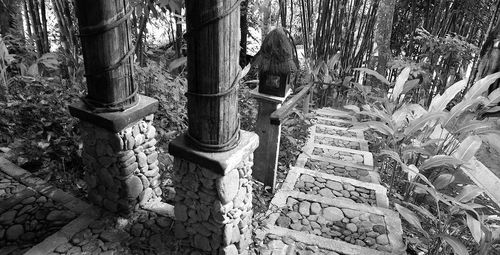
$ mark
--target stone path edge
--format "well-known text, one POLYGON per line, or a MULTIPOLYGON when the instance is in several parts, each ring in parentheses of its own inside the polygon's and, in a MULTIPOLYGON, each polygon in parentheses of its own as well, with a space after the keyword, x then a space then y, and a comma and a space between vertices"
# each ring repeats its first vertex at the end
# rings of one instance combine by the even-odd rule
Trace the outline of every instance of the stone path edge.
POLYGON ((315 129, 315 126, 311 126, 308 131, 313 142, 315 137, 326 137, 333 138, 346 141, 355 142, 359 143, 360 147, 362 151, 369 151, 368 144, 368 143, 366 140, 358 138, 354 138, 342 136, 326 134, 317 133, 315 129))
POLYGON ((387 195, 387 189, 383 186, 379 184, 365 182, 353 179, 320 172, 311 170, 305 168, 297 167, 292 167, 282 185, 281 190, 288 190, 293 191, 296 183, 298 180, 301 174, 308 174, 316 177, 320 177, 324 179, 336 181, 344 183, 348 183, 354 186, 362 187, 367 189, 374 190, 376 196, 377 206, 383 208, 389 208, 389 203, 387 195))
MULTIPOLYGON (((373 159, 373 155, 371 152, 358 150, 354 150, 346 148, 339 147, 314 143, 312 140, 309 140, 303 148, 302 151, 307 154, 312 155, 313 151, 315 147, 338 151, 351 153, 354 154, 359 154, 363 156, 364 161, 364 165, 373 167, 374 164, 373 159)), ((358 164, 353 164, 356 165, 358 164)))
MULTIPOLYGON (((354 203, 346 203, 346 201, 342 199, 329 198, 316 195, 305 194, 297 191, 282 191, 278 191, 275 195, 271 202, 268 213, 269 216, 264 223, 268 229, 278 228, 275 223, 281 212, 273 212, 273 208, 280 208, 285 207, 287 198, 290 197, 301 199, 308 200, 330 205, 341 208, 345 208, 360 211, 368 212, 374 214, 382 215, 384 218, 388 232, 389 241, 394 251, 399 251, 403 252, 406 248, 402 240, 403 233, 401 221, 398 214, 390 209, 375 207, 354 203)), ((333 240, 310 234, 306 234, 316 237, 320 240, 325 240, 322 242, 332 242, 333 240)), ((373 252, 377 252, 376 250, 364 248, 364 250, 370 251, 370 253, 350 253, 353 254, 370 254, 373 252)), ((284 229, 288 232, 292 233, 299 232, 291 229, 284 229)), ((343 245, 347 245, 349 243, 337 241, 343 245)), ((380 253, 383 254, 392 254, 390 253, 380 253)), ((339 250, 341 252, 345 252, 343 251, 339 250)))

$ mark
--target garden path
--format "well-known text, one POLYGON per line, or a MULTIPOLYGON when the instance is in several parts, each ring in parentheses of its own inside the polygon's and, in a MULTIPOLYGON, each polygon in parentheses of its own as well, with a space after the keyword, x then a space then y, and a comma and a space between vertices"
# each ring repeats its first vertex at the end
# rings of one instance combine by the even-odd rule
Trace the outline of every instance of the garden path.
POLYGON ((348 130, 355 119, 347 113, 330 108, 323 108, 315 112, 316 122, 309 130, 309 137, 296 164, 289 172, 281 188, 277 192, 271 202, 263 228, 256 230, 256 237, 264 243, 261 254, 340 254, 344 255, 365 254, 406 254, 400 218, 398 213, 389 209, 388 200, 386 188, 379 184, 380 178, 373 164, 373 156, 368 150, 368 145, 362 131, 348 130))

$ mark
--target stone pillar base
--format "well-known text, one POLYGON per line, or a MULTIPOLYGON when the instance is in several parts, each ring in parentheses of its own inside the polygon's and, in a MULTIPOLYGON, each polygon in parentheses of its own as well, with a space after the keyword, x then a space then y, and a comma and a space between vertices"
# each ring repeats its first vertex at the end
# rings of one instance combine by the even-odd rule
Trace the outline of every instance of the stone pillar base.
POLYGON ((157 101, 147 97, 141 96, 141 102, 136 106, 123 112, 105 113, 93 113, 82 104, 70 105, 70 112, 81 120, 80 127, 82 132, 83 148, 82 156, 85 169, 85 180, 88 186, 88 197, 91 202, 114 213, 127 214, 162 194, 160 186, 160 173, 158 163, 158 153, 155 146, 156 142, 156 130, 152 124, 155 115, 151 114, 157 110, 157 101))
POLYGON ((183 240, 188 244, 187 250, 195 251, 205 254, 246 254, 251 240, 252 200, 252 186, 251 182, 253 159, 253 151, 258 147, 258 135, 241 130, 241 139, 238 147, 230 151, 219 153, 207 153, 194 150, 187 144, 184 136, 179 137, 170 144, 169 151, 174 157, 174 185, 176 190, 175 205, 175 232, 176 238, 183 240))

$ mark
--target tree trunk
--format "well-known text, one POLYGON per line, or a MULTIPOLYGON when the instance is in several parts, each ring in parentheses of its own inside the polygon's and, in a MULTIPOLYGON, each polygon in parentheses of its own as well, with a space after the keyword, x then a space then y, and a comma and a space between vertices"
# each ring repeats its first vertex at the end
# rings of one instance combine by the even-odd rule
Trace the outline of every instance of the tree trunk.
POLYGON ((4 35, 11 34, 15 36, 20 38, 24 38, 22 18, 22 3, 15 0, 4 0, 0 2, 0 34, 4 35))
POLYGON ((176 28, 176 37, 175 41, 176 47, 176 53, 178 58, 182 57, 182 43, 183 39, 182 22, 181 13, 178 11, 175 12, 176 28))
POLYGON ((50 46, 48 38, 47 18, 46 17, 46 7, 45 0, 40 0, 41 26, 42 36, 44 49, 43 47, 43 53, 51 52, 50 51, 50 46))
POLYGON ((269 32, 270 31, 271 17, 271 11, 272 1, 270 0, 264 0, 264 1, 261 8, 262 12, 262 20, 261 35, 263 41, 264 39, 269 32))
POLYGON ((187 105, 189 121, 188 134, 191 140, 200 150, 209 151, 225 151, 233 148, 239 143, 238 95, 237 90, 239 75, 241 69, 238 64, 239 60, 240 24, 240 9, 237 0, 230 0, 218 1, 191 1, 185 1, 188 35, 188 101, 187 105), (222 13, 229 12, 226 16, 219 17, 222 13))
POLYGON ((374 39, 370 64, 370 68, 373 69, 384 76, 386 76, 387 65, 389 60, 391 57, 390 40, 392 32, 392 28, 393 18, 396 0, 381 0, 379 3, 376 20, 374 34, 374 39))
POLYGON ((85 65, 85 70, 87 81, 88 94, 85 100, 88 106, 99 111, 120 111, 131 107, 137 103, 137 86, 133 81, 133 49, 130 37, 130 22, 129 18, 121 19, 129 13, 132 7, 127 1, 115 0, 76 0, 76 6, 83 54, 85 65), (111 24, 115 25, 110 28, 111 24))

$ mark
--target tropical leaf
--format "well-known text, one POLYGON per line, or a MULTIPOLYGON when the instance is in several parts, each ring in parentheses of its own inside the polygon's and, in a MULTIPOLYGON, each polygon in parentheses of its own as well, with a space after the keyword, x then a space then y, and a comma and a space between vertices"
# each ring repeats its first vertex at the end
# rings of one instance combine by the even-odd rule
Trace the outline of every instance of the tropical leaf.
POLYGON ((246 65, 241 71, 240 78, 240 79, 246 76, 250 70, 251 68, 251 64, 246 65))
POLYGON ((471 215, 468 213, 466 213, 466 215, 467 225, 475 241, 479 244, 481 240, 482 236, 482 234, 481 223, 471 215))
POLYGON ((488 107, 492 107, 497 106, 500 102, 500 88, 498 88, 496 89, 488 95, 488 98, 489 102, 488 107))
POLYGON ((381 150, 380 153, 380 155, 384 155, 388 156, 393 159, 401 165, 405 165, 402 161, 399 155, 399 154, 394 151, 388 150, 381 150))
POLYGON ((464 186, 460 192, 455 198, 458 201, 462 203, 466 203, 472 200, 483 193, 484 191, 483 189, 475 185, 469 184, 465 186, 464 186))
POLYGON ((464 89, 467 84, 468 80, 469 79, 464 79, 452 85, 448 88, 446 89, 442 95, 437 96, 433 98, 429 107, 429 111, 432 112, 440 112, 444 110, 448 104, 457 94, 458 93, 464 89))
POLYGON ((419 219, 417 215, 412 211, 407 208, 396 203, 395 206, 396 209, 401 216, 409 223, 426 236, 428 236, 428 234, 422 227, 419 219))
POLYGON ((464 99, 467 100, 476 98, 482 95, 482 94, 488 90, 489 86, 495 82, 499 77, 500 79, 500 72, 490 74, 476 82, 467 92, 464 96, 464 99))
POLYGON ((442 189, 446 187, 450 184, 455 180, 455 176, 451 174, 447 173, 442 173, 434 180, 433 184, 436 189, 442 189))
POLYGON ((169 64, 168 68, 169 70, 173 70, 187 63, 187 57, 182 57, 175 59, 169 64))
POLYGON ((480 137, 476 135, 472 136, 470 136, 465 139, 461 142, 454 155, 456 158, 466 162, 470 161, 479 149, 482 143, 482 141, 480 137))
POLYGON ((433 214, 426 209, 420 206, 415 205, 411 203, 405 203, 405 205, 406 205, 412 209, 423 215, 428 218, 434 222, 437 222, 438 220, 433 214))
POLYGON ((364 72, 369 75, 371 75, 373 76, 383 83, 387 85, 390 85, 390 82, 383 76, 377 72, 373 70, 366 68, 354 68, 353 70, 357 71, 364 72))
POLYGON ((395 132, 394 130, 387 125, 381 122, 375 121, 374 121, 363 122, 371 128, 385 135, 390 136, 394 136, 395 132))
POLYGON ((467 255, 469 254, 467 249, 463 243, 457 238, 448 235, 442 234, 436 235, 441 238, 451 246, 453 250, 456 255, 467 255))
POLYGON ((399 128, 408 123, 408 122, 420 117, 427 112, 423 107, 418 104, 410 104, 408 105, 404 104, 397 110, 392 114, 392 119, 397 127, 399 128))
POLYGON ((402 70, 402 71, 398 76, 395 83, 392 94, 392 98, 395 102, 398 99, 402 91, 405 84, 408 79, 411 69, 410 67, 407 67, 402 70))
POLYGON ((451 166, 455 167, 455 166, 463 164, 464 162, 460 160, 455 157, 446 155, 435 155, 424 161, 420 167, 419 167, 422 171, 430 169, 436 167, 447 166, 451 166))
POLYGON ((447 117, 447 113, 443 112, 435 112, 431 113, 428 113, 423 115, 415 120, 410 122, 407 128, 405 129, 404 134, 408 136, 419 130, 425 126, 429 121, 440 119, 447 117))
POLYGON ((418 79, 414 79, 406 82, 401 93, 404 94, 408 93, 411 90, 419 85, 420 80, 418 79))
POLYGON ((451 128, 455 121, 457 119, 469 109, 481 104, 484 105, 488 103, 488 100, 484 97, 481 96, 476 98, 468 100, 465 100, 461 102, 456 105, 450 110, 450 114, 448 116, 445 120, 443 126, 446 128, 451 128))
POLYGON ((360 108, 358 106, 354 105, 345 105, 344 108, 350 110, 351 110, 356 113, 360 113, 360 108))
POLYGON ((415 165, 412 164, 408 166, 409 170, 412 170, 407 172, 408 181, 412 181, 414 178, 418 176, 419 170, 415 165))
POLYGON ((485 120, 481 121, 477 120, 471 120, 466 124, 454 131, 454 133, 461 137, 466 137, 469 133, 480 134, 485 134, 489 132, 494 132, 499 129, 497 128, 499 127, 496 122, 492 121, 485 120))

